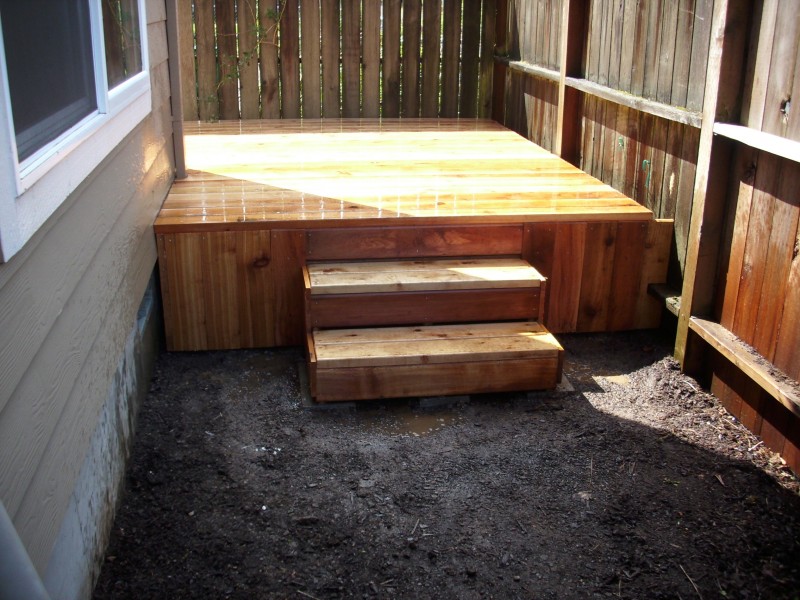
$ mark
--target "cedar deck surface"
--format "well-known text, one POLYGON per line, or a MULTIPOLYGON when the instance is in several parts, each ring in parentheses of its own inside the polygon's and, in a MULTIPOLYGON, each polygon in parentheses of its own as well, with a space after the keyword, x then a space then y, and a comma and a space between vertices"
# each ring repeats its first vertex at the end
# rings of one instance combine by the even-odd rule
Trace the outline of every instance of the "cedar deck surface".
POLYGON ((185 141, 188 178, 175 182, 155 223, 157 233, 227 230, 235 223, 239 229, 259 228, 272 223, 283 228, 341 227, 349 221, 351 225, 491 224, 566 221, 621 221, 653 219, 651 211, 570 164, 493 121, 445 119, 279 120, 185 124, 185 141))

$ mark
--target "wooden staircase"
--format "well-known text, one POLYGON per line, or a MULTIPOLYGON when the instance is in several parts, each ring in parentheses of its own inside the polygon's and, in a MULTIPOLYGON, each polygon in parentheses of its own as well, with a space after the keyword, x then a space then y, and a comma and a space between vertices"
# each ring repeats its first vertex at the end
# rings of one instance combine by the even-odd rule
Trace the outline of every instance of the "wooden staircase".
POLYGON ((563 350, 557 340, 539 323, 546 297, 546 280, 522 258, 484 258, 462 257, 445 259, 363 260, 348 262, 310 262, 303 267, 308 355, 312 398, 319 402, 432 395, 447 395, 554 388, 561 379, 563 350))

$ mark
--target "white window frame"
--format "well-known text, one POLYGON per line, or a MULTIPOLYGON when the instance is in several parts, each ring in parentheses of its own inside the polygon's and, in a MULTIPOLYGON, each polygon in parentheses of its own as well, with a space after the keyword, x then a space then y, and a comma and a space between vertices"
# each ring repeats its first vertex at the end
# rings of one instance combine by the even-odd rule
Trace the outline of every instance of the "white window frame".
POLYGON ((23 161, 18 161, 2 32, 0 27, 0 262, 5 262, 18 252, 101 162, 152 110, 147 32, 146 0, 138 0, 142 61, 142 71, 108 91, 101 0, 89 0, 97 102, 97 109, 51 142, 23 161))

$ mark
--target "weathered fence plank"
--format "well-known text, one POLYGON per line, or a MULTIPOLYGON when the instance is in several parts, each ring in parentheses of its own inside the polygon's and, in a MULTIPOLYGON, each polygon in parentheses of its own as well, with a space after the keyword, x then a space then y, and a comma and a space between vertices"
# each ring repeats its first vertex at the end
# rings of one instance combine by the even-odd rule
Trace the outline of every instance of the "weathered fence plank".
POLYGON ((361 7, 359 2, 345 2, 342 6, 341 12, 342 30, 342 115, 346 118, 356 118, 360 116, 360 80, 361 54, 360 31, 361 7))
POLYGON ((321 97, 320 66, 321 60, 320 35, 320 7, 319 0, 303 0, 301 7, 301 59, 302 81, 302 114, 304 118, 320 118, 322 114, 321 97))
POLYGON ((238 54, 239 84, 242 119, 257 119, 260 115, 260 97, 258 67, 259 45, 257 26, 257 16, 255 0, 239 0, 237 9, 238 39, 239 50, 238 54))
POLYGON ((421 46, 420 42, 421 30, 421 0, 403 0, 403 30, 404 34, 402 56, 402 117, 418 117, 420 110, 420 54, 421 46))
POLYGON ((301 117, 300 104, 300 71, 299 56, 300 52, 299 35, 299 0, 282 0, 282 11, 279 22, 280 40, 279 54, 280 58, 281 94, 281 117, 286 118, 297 118, 301 117))
POLYGON ((440 70, 441 48, 440 40, 442 0, 425 0, 423 8, 423 22, 422 27, 423 31, 422 52, 422 90, 421 109, 423 117, 436 117, 439 113, 439 104, 440 86, 439 82, 440 70))
POLYGON ((363 9, 362 48, 362 66, 363 70, 362 87, 362 116, 369 118, 376 118, 380 116, 380 91, 381 73, 380 75, 381 5, 378 1, 364 2, 363 9))
POLYGON ((321 10, 322 82, 322 90, 323 116, 327 118, 336 118, 340 116, 340 21, 339 0, 322 0, 321 10))
POLYGON ((383 117, 392 118, 400 116, 400 61, 401 29, 401 0, 385 0, 384 5, 383 60, 382 81, 382 97, 381 101, 383 117))

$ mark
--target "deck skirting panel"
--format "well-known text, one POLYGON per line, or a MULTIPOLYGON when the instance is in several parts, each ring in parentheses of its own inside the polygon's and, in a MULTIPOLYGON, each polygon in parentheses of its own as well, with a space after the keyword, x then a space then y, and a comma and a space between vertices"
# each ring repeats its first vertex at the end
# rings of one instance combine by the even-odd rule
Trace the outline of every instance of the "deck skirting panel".
POLYGON ((523 257, 547 278, 548 293, 542 321, 552 332, 605 331, 658 326, 661 310, 658 300, 646 294, 648 284, 665 282, 673 223, 654 220, 651 211, 518 135, 490 121, 442 120, 271 121, 203 124, 187 127, 186 147, 189 178, 175 183, 155 223, 164 304, 167 345, 170 350, 198 350, 300 345, 305 342, 302 269, 307 261, 478 256, 523 257))

